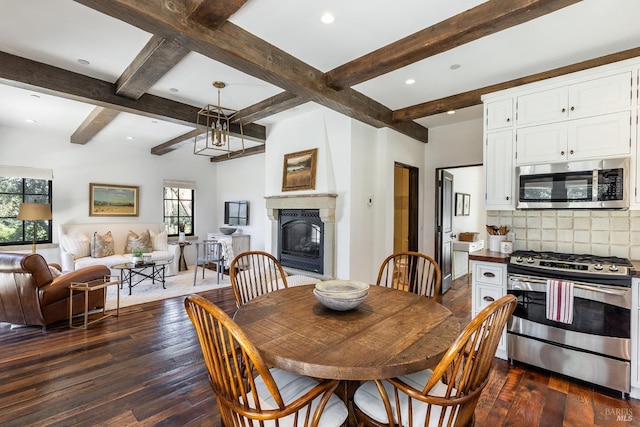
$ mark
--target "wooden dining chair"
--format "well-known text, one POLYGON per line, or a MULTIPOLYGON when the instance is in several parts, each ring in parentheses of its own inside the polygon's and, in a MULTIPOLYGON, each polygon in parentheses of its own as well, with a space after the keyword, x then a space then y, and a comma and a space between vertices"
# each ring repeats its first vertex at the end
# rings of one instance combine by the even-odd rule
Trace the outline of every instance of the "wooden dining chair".
POLYGON ((223 425, 229 427, 252 426, 313 426, 330 427, 344 425, 348 415, 347 407, 334 392, 340 381, 335 380, 318 380, 284 371, 277 368, 269 368, 254 345, 250 342, 242 330, 224 311, 208 300, 198 295, 190 295, 184 300, 185 308, 196 330, 223 425))
POLYGON ((288 285, 285 272, 278 260, 272 255, 266 252, 260 251, 248 251, 238 254, 232 261, 230 267, 230 274, 231 282, 237 306, 239 307, 249 301, 263 294, 282 288, 287 288, 288 285))
POLYGON ((434 298, 441 303, 441 271, 434 259, 427 255, 419 252, 407 251, 401 251, 393 254, 387 257, 383 262, 380 267, 376 284, 380 286, 408 291, 420 295, 430 298, 434 298))
POLYGON ((483 309, 463 330, 435 368, 426 370, 396 378, 378 381, 367 381, 356 390, 353 399, 355 412, 359 426, 473 426, 473 416, 476 405, 487 382, 497 348, 507 321, 515 309, 517 301, 514 295, 506 295, 483 309))

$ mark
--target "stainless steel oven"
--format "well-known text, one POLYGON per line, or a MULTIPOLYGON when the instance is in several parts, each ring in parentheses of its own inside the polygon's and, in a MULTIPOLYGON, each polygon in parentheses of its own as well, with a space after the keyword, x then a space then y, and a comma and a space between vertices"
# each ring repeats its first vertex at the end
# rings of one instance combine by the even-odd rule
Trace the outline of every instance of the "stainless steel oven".
POLYGON ((629 261, 621 258, 604 258, 581 255, 518 251, 509 258, 507 292, 518 297, 518 305, 508 325, 507 336, 509 359, 522 362, 625 393, 630 392, 631 316, 631 265, 629 261), (570 324, 549 320, 546 316, 547 279, 559 279, 571 281, 574 285, 573 320, 570 324))

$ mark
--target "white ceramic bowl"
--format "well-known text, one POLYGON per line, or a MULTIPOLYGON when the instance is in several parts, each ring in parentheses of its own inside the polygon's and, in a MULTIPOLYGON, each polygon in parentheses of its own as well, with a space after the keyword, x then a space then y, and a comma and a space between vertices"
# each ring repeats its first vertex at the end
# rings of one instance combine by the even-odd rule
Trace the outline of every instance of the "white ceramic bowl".
POLYGON ((320 282, 315 285, 315 291, 320 294, 336 298, 345 299, 350 299, 359 298, 367 294, 369 289, 369 284, 361 282, 348 280, 329 280, 320 282))
POLYGON ((219 226, 219 231, 225 235, 230 235, 234 233, 237 229, 237 227, 229 226, 221 226, 220 228, 219 226))
POLYGON ((357 307, 364 302, 368 295, 368 289, 365 294, 358 297, 353 298, 346 298, 333 296, 321 293, 314 289, 314 294, 319 302, 326 307, 333 310, 340 311, 345 311, 353 309, 357 307))

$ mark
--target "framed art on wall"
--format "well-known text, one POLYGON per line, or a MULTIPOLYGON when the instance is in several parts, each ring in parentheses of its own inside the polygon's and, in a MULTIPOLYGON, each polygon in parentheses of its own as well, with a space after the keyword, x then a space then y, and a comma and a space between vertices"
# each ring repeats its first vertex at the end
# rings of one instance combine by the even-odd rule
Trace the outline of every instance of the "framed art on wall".
POLYGON ((463 215, 466 216, 470 215, 470 194, 464 194, 463 205, 463 215))
POLYGON ((284 157, 282 191, 304 190, 311 189, 315 189, 317 148, 308 150, 286 154, 284 157))
POLYGON ((90 197, 89 216, 138 216, 139 186, 128 186, 108 184, 100 184, 90 183, 90 197))
POLYGON ((455 193, 455 208, 454 212, 455 216, 459 216, 463 215, 463 211, 464 195, 463 193, 455 193))

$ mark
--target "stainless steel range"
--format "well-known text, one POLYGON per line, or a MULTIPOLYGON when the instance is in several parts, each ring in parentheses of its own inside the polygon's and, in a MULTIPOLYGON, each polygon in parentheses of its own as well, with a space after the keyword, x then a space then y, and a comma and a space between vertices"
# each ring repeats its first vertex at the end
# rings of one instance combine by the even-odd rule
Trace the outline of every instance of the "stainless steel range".
POLYGON ((507 292, 518 297, 518 305, 508 325, 507 334, 509 358, 622 392, 630 393, 630 364, 631 282, 634 272, 630 260, 614 257, 604 257, 547 252, 515 251, 509 258, 507 267, 508 275, 507 292), (546 319, 546 301, 547 283, 548 279, 560 279, 574 283, 573 321, 569 324, 546 319))

